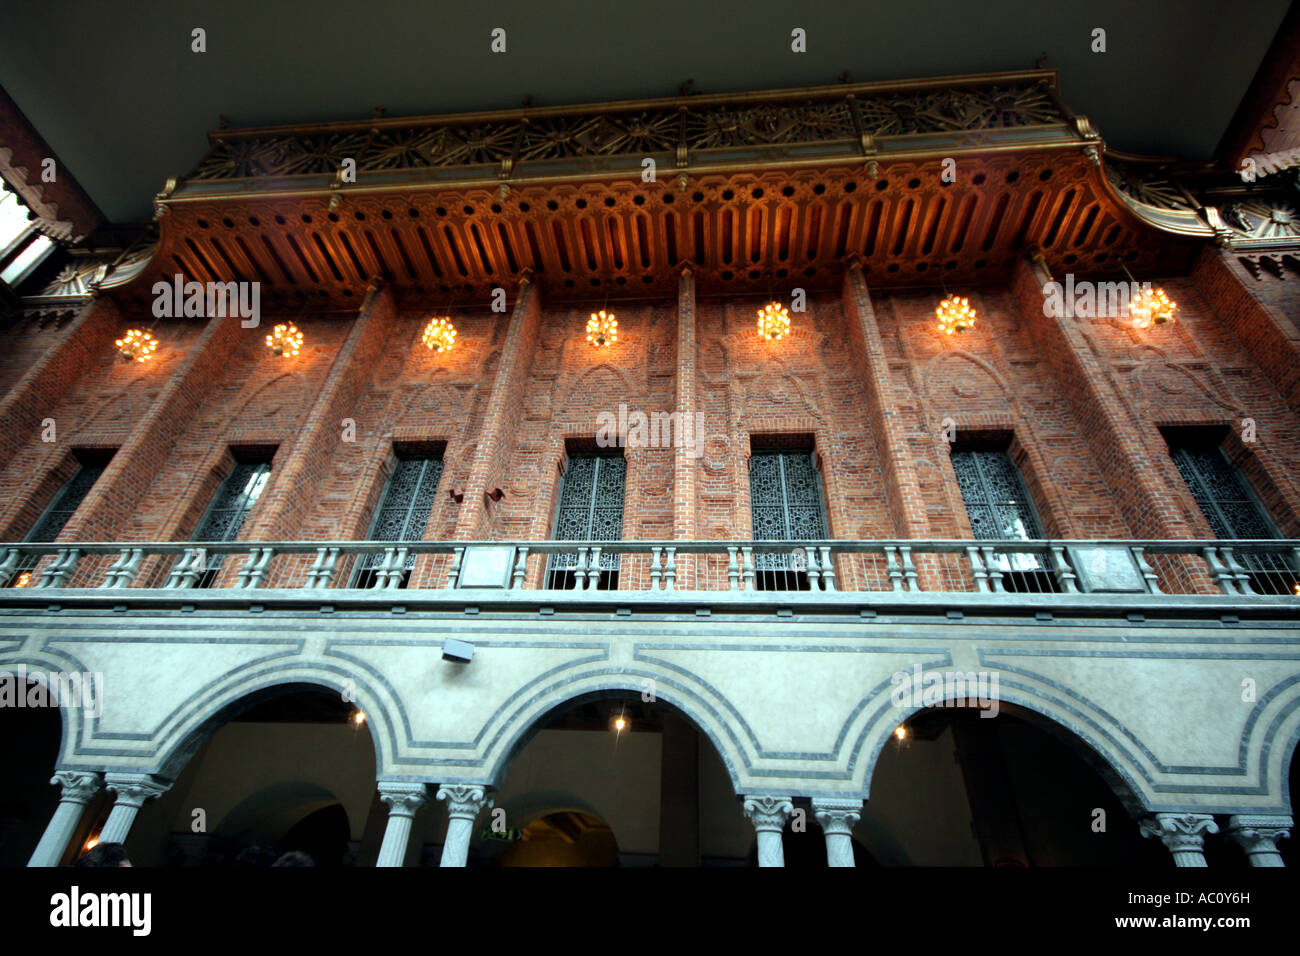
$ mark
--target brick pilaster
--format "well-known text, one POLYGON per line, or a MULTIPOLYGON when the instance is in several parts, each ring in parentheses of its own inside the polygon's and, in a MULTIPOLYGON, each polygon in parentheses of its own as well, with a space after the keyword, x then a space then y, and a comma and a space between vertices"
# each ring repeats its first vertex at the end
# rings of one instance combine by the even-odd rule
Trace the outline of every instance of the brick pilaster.
MULTIPOLYGON (((695 434, 697 404, 696 393, 696 367, 697 363, 695 281, 690 268, 683 268, 679 276, 676 335, 676 351, 677 369, 675 389, 675 411, 677 415, 678 431, 675 437, 672 498, 673 502, 673 539, 678 540, 693 540, 696 536, 696 481, 699 462, 693 456, 698 438, 695 434)), ((689 555, 676 558, 679 587, 686 589, 694 587, 694 562, 689 555)))
MULTIPOLYGON (((1107 366, 1087 340, 1077 318, 1045 316, 1043 289, 1051 279, 1045 268, 1022 258, 1015 267, 1011 287, 1034 335, 1040 355, 1044 357, 1083 431, 1083 436, 1130 529, 1138 538, 1173 539, 1194 537, 1153 456, 1168 453, 1153 422, 1145 432, 1136 425, 1124 407, 1107 366)), ((1160 574, 1180 579, 1181 586, 1209 590, 1212 586, 1193 560, 1172 557, 1152 560, 1160 574)))
POLYGON ((274 476, 252 526, 244 529, 239 537, 249 540, 295 540, 303 520, 315 504, 312 492, 323 484, 342 449, 343 418, 354 417, 365 392, 371 385, 369 373, 391 333, 398 312, 392 290, 372 284, 346 340, 336 356, 295 443, 286 457, 278 475, 274 476))
POLYGON ((0 512, 0 526, 8 524, 13 512, 19 510, 26 495, 15 493, 19 487, 27 487, 31 481, 31 475, 11 475, 6 472, 18 458, 21 449, 39 438, 42 420, 49 417, 77 381, 97 365, 105 361, 120 325, 120 314, 116 304, 105 298, 96 298, 84 306, 60 343, 45 352, 0 401, 0 462, 0 497, 8 503, 0 512))
POLYGON ((540 291, 533 282, 531 271, 526 269, 519 282, 519 292, 510 320, 475 447, 454 536, 456 540, 472 540, 488 537, 492 525, 486 495, 502 483, 502 472, 510 458, 511 446, 509 429, 521 420, 523 399, 533 350, 540 326, 540 291))
POLYGON ((1215 247, 1208 247, 1203 250, 1190 275, 1197 288, 1254 362, 1282 396, 1292 410, 1300 413, 1300 330, 1278 314, 1275 308, 1257 297, 1246 280, 1244 269, 1233 261, 1228 251, 1215 247))
POLYGON ((867 405, 866 412, 873 434, 877 459, 880 465, 889 510, 900 538, 922 539, 929 536, 930 530, 924 500, 903 425, 898 415, 889 366, 870 296, 860 264, 855 258, 848 261, 843 288, 844 307, 854 336, 854 349, 859 359, 867 405))

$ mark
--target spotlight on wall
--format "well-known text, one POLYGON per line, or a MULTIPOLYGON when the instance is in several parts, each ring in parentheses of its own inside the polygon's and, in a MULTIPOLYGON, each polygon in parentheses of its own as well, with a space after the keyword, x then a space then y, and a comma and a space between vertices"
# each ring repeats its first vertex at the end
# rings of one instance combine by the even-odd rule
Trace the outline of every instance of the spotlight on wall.
POLYGON ((444 642, 442 656, 442 660, 458 663, 467 664, 472 661, 474 647, 472 643, 451 638, 447 638, 444 642))
POLYGON ((620 715, 612 720, 612 727, 617 735, 622 732, 627 728, 627 722, 624 716, 620 715))
POLYGON ((907 728, 901 724, 895 729, 894 734, 899 741, 903 741, 907 738, 908 734, 907 728))
POLYGON ((352 717, 352 721, 355 725, 360 726, 366 722, 366 716, 363 711, 357 710, 352 717))

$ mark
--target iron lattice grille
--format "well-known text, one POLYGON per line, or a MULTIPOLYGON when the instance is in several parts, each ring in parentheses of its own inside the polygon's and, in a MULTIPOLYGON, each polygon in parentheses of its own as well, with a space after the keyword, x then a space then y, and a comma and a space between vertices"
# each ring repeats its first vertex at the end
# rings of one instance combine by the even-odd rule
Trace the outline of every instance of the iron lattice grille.
MULTIPOLYGON (((826 539, 826 525, 819 479, 811 451, 793 452, 756 452, 750 457, 749 472, 753 536, 755 540, 796 541, 826 539)), ((801 571, 805 569, 790 553, 758 553, 754 555, 755 571, 801 571)))
MULTIPOLYGON (((952 462, 975 538, 982 540, 1008 539, 1031 540, 1044 538, 1043 531, 1018 469, 1005 451, 967 451, 952 453, 952 462)), ((996 554, 999 571, 1034 572, 1051 570, 1045 556, 1031 553, 996 554)))
MULTIPOLYGON (((59 492, 51 504, 38 520, 23 540, 35 543, 53 542, 81 504, 104 470, 104 465, 83 465, 59 492)), ((16 580, 26 573, 33 572, 41 559, 35 555, 26 555, 19 561, 10 580, 16 580)))
MULTIPOLYGON (((619 455, 570 455, 563 479, 553 540, 621 541, 626 469, 626 461, 619 455)), ((579 567, 578 554, 552 554, 548 568, 548 577, 553 581, 557 574, 576 571, 579 567)), ((619 569, 619 555, 603 551, 600 557, 601 578, 619 569)))
MULTIPOLYGON (((400 542, 422 540, 434 504, 436 493, 443 471, 442 458, 412 457, 399 459, 389 480, 369 534, 369 540, 400 542)), ((357 575, 380 566, 383 554, 371 554, 360 559, 357 566, 357 575)), ((404 568, 409 571, 414 566, 415 555, 407 555, 404 568)))
MULTIPOLYGON (((1178 470, 1216 536, 1221 539, 1268 539, 1280 537, 1277 530, 1236 467, 1228 461, 1221 450, 1215 447, 1195 448, 1182 447, 1173 450, 1172 455, 1178 470)), ((1238 562, 1255 575, 1256 589, 1265 588, 1265 593, 1274 593, 1268 583, 1285 584, 1281 577, 1294 576, 1296 570, 1286 552, 1242 552, 1236 555, 1238 562)), ((1277 593, 1290 593, 1288 589, 1277 593)))
MULTIPOLYGON (((244 462, 237 464, 221 485, 193 540, 199 542, 227 542, 236 540, 244 522, 269 480, 270 462, 244 462)), ((207 555, 203 567, 203 572, 195 586, 208 587, 214 582, 223 562, 223 555, 207 555)))
POLYGON ((32 528, 24 540, 31 542, 53 542, 73 515, 104 470, 104 465, 81 465, 76 473, 61 490, 51 505, 32 528))

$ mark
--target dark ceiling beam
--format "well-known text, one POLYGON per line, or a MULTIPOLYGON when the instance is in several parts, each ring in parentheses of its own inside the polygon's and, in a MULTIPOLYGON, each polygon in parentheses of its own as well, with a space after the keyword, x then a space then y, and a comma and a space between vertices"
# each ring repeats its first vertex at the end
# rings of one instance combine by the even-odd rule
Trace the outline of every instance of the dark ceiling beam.
POLYGON ((1216 150, 1216 158, 1228 169, 1237 170, 1246 156, 1264 149, 1264 130, 1278 126, 1277 107, 1290 103, 1289 85, 1292 81, 1300 78, 1300 0, 1293 0, 1263 60, 1216 150))
POLYGON ((5 90, 0 86, 0 173, 31 211, 42 221, 42 232, 65 241, 79 242, 106 221, 104 215, 5 90), (43 160, 51 157, 56 161, 56 176, 53 182, 42 182, 43 160))

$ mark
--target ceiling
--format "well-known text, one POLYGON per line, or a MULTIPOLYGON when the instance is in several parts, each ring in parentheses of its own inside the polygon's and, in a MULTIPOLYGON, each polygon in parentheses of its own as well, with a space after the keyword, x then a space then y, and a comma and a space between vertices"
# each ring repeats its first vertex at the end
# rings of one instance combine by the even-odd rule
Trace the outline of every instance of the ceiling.
POLYGON ((111 221, 149 219, 152 199, 167 177, 186 174, 206 151, 206 134, 224 115, 233 126, 366 118, 380 105, 392 116, 518 107, 527 96, 538 106, 670 95, 689 77, 702 93, 825 84, 847 71, 855 82, 1024 69, 1046 53, 1048 66, 1059 70, 1065 103, 1089 118, 1111 147, 1128 152, 1210 159, 1286 12, 1289 0, 1151 0, 1093 0, 1068 6, 1048 0, 913 0, 885 5, 853 0, 791 4, 786 0, 657 0, 652 4, 595 0, 448 5, 419 0, 253 4, 196 3, 191 0, 135 0, 129 8, 96 0, 9 5, 0 39, 0 83, 111 221), (507 53, 491 54, 489 33, 495 26, 507 29, 507 53), (790 31, 797 26, 807 31, 807 54, 790 52, 790 31), (197 26, 207 30, 207 53, 190 52, 190 31, 197 26), (1107 53, 1091 53, 1092 30, 1106 28, 1107 53))

